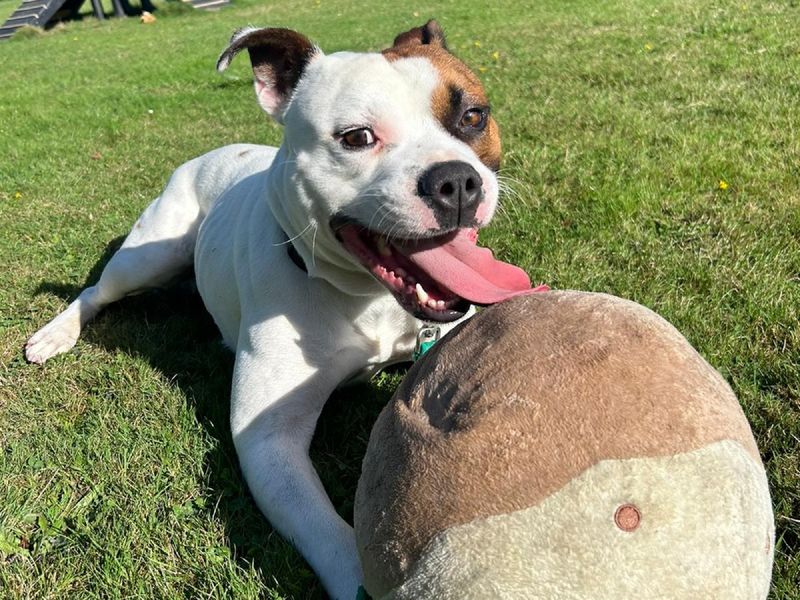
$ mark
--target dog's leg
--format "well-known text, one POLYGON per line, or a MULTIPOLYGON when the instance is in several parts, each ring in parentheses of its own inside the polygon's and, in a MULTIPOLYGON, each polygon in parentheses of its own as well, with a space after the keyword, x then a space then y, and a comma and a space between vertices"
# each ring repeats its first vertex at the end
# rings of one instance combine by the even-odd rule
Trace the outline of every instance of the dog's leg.
POLYGON ((105 306, 128 295, 165 284, 191 265, 197 232, 201 219, 199 205, 191 186, 186 183, 187 175, 185 166, 175 173, 162 194, 144 212, 137 221, 121 247, 113 256, 105 267, 98 282, 87 288, 61 313, 31 337, 25 348, 26 359, 31 362, 41 364, 56 354, 65 352, 74 346, 84 325, 105 306))
POLYGON ((335 599, 350 600, 356 597, 361 574, 353 530, 335 511, 309 458, 308 451, 318 417, 328 396, 342 380, 366 362, 364 353, 354 348, 341 348, 334 355, 314 356, 297 347, 297 331, 280 317, 273 317, 268 337, 251 332, 248 340, 240 340, 234 372, 231 420, 234 440, 242 470, 252 494, 261 510, 275 528, 299 550, 320 578, 329 595, 335 599), (258 343, 257 338, 268 339, 269 343, 258 343))

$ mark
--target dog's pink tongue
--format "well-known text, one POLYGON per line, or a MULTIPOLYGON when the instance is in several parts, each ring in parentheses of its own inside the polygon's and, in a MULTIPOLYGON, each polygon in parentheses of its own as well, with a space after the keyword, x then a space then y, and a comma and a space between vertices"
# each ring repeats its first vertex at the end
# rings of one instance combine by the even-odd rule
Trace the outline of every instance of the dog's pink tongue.
POLYGON ((477 246, 477 233, 471 230, 460 230, 451 241, 439 245, 423 242, 413 247, 405 247, 400 250, 411 262, 425 272, 442 287, 475 304, 487 305, 503 301, 514 296, 533 291, 528 276, 521 268, 495 259, 491 250, 477 246))

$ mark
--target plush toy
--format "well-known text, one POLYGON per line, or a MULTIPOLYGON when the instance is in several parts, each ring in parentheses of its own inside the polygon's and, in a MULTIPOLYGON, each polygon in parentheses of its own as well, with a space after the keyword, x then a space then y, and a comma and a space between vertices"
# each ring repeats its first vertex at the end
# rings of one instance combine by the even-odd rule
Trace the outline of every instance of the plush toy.
POLYGON ((355 525, 366 590, 374 599, 598 599, 750 600, 767 597, 774 545, 774 526, 766 475, 750 429, 732 390, 669 323, 640 305, 607 295, 575 292, 549 292, 520 297, 486 309, 444 338, 413 366, 372 431, 356 496, 355 525))

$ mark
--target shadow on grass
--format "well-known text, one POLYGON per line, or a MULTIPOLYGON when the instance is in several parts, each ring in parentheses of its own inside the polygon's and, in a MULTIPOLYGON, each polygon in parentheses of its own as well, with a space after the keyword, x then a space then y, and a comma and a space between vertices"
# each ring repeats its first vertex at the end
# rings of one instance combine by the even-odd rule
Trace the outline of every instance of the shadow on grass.
MULTIPOLYGON (((224 525, 233 555, 245 566, 249 563, 260 571, 265 584, 271 586, 277 581, 280 586, 279 592, 290 597, 308 599, 326 598, 323 589, 305 562, 269 525, 258 509, 248 491, 239 468, 229 426, 229 398, 234 355, 222 345, 217 328, 196 292, 192 272, 166 288, 123 299, 104 310, 82 333, 82 339, 100 347, 146 358, 150 364, 179 386, 209 435, 218 442, 206 456, 208 486, 213 497, 207 506, 224 525)), ((369 433, 378 413, 388 400, 394 388, 391 377, 388 385, 378 386, 359 384, 336 391, 328 402, 319 420, 311 451, 312 458, 337 511, 352 524, 353 498, 369 433)), ((109 243, 81 287, 53 282, 42 282, 35 292, 53 294, 69 301, 74 300, 84 287, 96 282, 103 268, 125 238, 121 236, 109 243)), ((393 377, 399 379, 400 369, 393 377)))

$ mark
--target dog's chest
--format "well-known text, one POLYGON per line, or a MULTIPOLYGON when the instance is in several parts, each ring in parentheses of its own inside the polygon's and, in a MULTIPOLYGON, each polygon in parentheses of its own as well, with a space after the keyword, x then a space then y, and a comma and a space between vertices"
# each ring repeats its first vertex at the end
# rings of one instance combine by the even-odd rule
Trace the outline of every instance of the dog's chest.
POLYGON ((389 364, 410 360, 416 340, 416 336, 421 323, 403 310, 389 294, 385 294, 372 302, 356 315, 352 317, 352 328, 366 343, 370 351, 371 356, 366 367, 374 372, 389 364))

